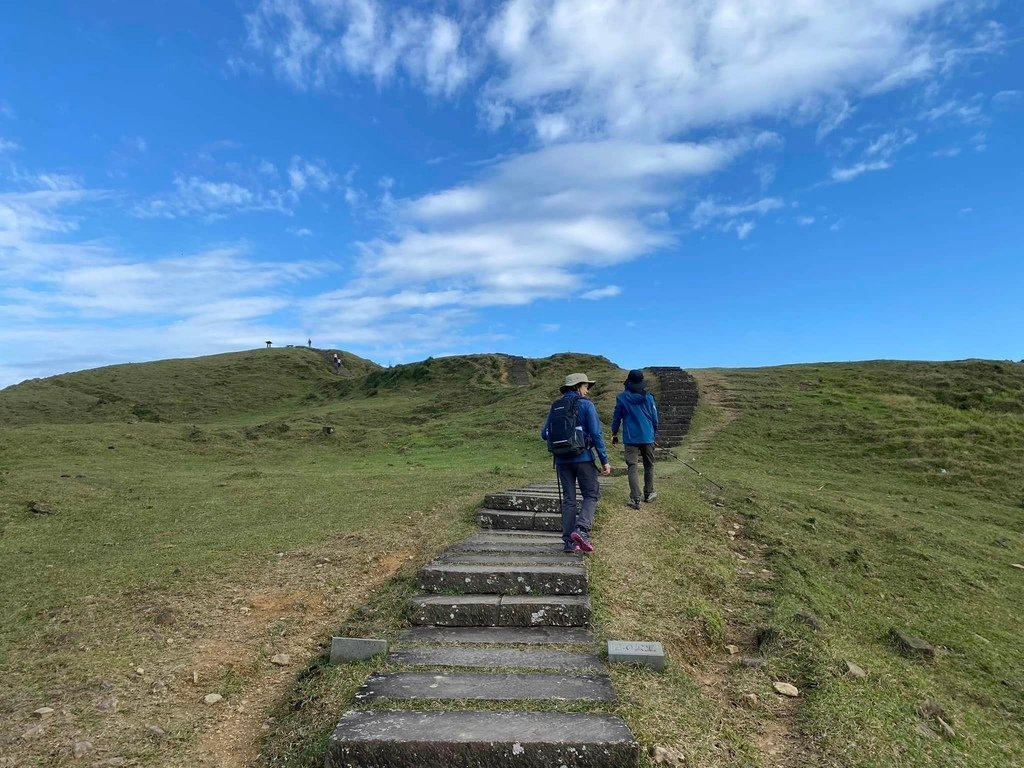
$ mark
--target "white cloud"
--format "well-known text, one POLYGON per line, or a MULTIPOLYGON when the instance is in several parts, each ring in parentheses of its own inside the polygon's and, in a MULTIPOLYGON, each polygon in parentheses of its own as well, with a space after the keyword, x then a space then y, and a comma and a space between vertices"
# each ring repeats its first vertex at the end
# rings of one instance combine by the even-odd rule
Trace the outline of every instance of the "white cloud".
POLYGON ((691 217, 695 227, 701 228, 719 219, 732 219, 749 214, 762 215, 781 208, 785 206, 784 201, 778 198, 764 198, 753 202, 737 204, 723 204, 709 198, 701 201, 694 209, 691 217))
MULTIPOLYGON (((558 144, 503 160, 485 168, 477 179, 443 191, 393 202, 393 226, 387 236, 361 244, 360 277, 344 289, 308 302, 306 309, 311 324, 339 328, 362 325, 364 335, 383 338, 380 328, 394 334, 428 311, 438 332, 443 320, 466 323, 481 308, 500 305, 513 306, 580 291, 600 267, 626 262, 674 242, 676 234, 665 229, 664 208, 688 182, 720 170, 741 154, 774 143, 773 135, 761 135, 703 143, 645 143, 616 141, 558 144)), ((611 295, 610 289, 599 289, 595 297, 611 295)))
POLYGON ((342 71, 369 77, 379 84, 388 83, 401 73, 433 94, 453 95, 468 81, 472 72, 471 59, 464 49, 463 30, 458 21, 438 12, 431 13, 405 8, 391 12, 376 0, 261 0, 255 10, 246 17, 249 49, 269 58, 276 73, 299 89, 325 87, 342 71))
POLYGON ((980 122, 983 118, 983 110, 981 105, 977 102, 970 104, 961 102, 957 100, 949 100, 923 112, 920 118, 931 123, 944 119, 953 119, 968 123, 980 122))
POLYGON ((755 227, 756 225, 752 222, 747 221, 739 223, 735 227, 735 231, 739 240, 745 240, 755 227))
POLYGON ((304 227, 299 228, 288 228, 288 232, 293 235, 301 238, 310 237, 313 235, 313 231, 311 229, 304 227))
POLYGON ((860 162, 848 167, 832 169, 831 176, 832 181, 841 183, 850 181, 865 173, 889 169, 892 164, 888 161, 877 161, 873 162, 860 162))
POLYGON ((298 156, 293 156, 290 162, 288 170, 288 177, 292 190, 298 193, 304 192, 308 185, 320 191, 326 191, 333 185, 334 175, 322 165, 313 163, 298 156))
POLYGON ((618 136, 666 136, 687 128, 771 116, 833 93, 840 108, 827 110, 822 125, 842 123, 849 108, 841 94, 846 91, 891 89, 935 71, 953 45, 929 29, 934 12, 950 4, 941 0, 905 0, 889 3, 834 0, 828 3, 786 0, 765 4, 733 2, 683 2, 679 0, 608 0, 597 2, 511 0, 491 22, 487 39, 499 63, 499 74, 489 81, 489 100, 517 110, 564 117, 569 125, 600 126, 603 131, 618 136))
POLYGON ((819 117, 819 140, 847 120, 857 107, 850 100, 860 94, 879 93, 944 73, 968 57, 991 53, 1003 45, 1002 27, 988 23, 978 28, 969 44, 956 44, 943 28, 971 29, 971 0, 829 0, 776 0, 770 4, 723 0, 510 0, 501 4, 459 3, 450 14, 443 5, 392 8, 377 0, 263 0, 247 18, 249 50, 270 60, 278 75, 299 88, 324 87, 346 74, 367 77, 382 85, 402 75, 432 94, 452 97, 477 80, 484 85, 477 98, 482 123, 496 129, 518 115, 527 117, 541 141, 573 141, 593 136, 649 140, 672 137, 684 130, 796 113, 819 117))
POLYGON ((890 158, 905 147, 916 142, 918 135, 913 131, 906 129, 898 129, 883 134, 873 141, 865 150, 865 156, 872 157, 890 158))
POLYGON ((20 149, 20 145, 13 141, 5 139, 2 137, 0 137, 0 154, 7 152, 15 151, 20 149))
POLYGON ((992 98, 993 104, 1000 109, 1009 109, 1021 106, 1024 102, 1024 91, 1018 90, 1004 90, 996 93, 992 98))
POLYGON ((587 291, 581 294, 580 298, 587 300, 597 300, 614 297, 619 295, 623 292, 620 287, 616 285, 609 285, 604 287, 587 291))
POLYGON ((270 186, 278 177, 276 166, 266 160, 261 160, 252 173, 231 164, 224 167, 223 172, 228 178, 215 180, 199 176, 176 174, 173 180, 173 190, 136 203, 130 211, 138 218, 161 218, 172 219, 195 216, 210 220, 236 214, 254 212, 274 212, 291 215, 299 203, 301 196, 315 191, 326 192, 334 186, 337 177, 324 165, 293 156, 287 170, 287 186, 279 187, 270 186))
POLYGON ((797 223, 801 226, 809 226, 815 223, 816 219, 814 216, 802 216, 797 218, 797 223))
POLYGON ((316 262, 280 262, 253 258, 245 247, 233 244, 186 254, 153 258, 125 253, 116 243, 78 238, 79 223, 110 197, 105 191, 88 189, 74 178, 57 173, 19 176, 22 189, 0 193, 0 346, 12 362, 0 367, 0 387, 27 377, 57 373, 61 367, 78 368, 108 363, 220 351, 254 346, 280 326, 270 320, 278 312, 296 305, 289 292, 299 282, 320 277, 326 267, 316 262), (34 353, 38 348, 54 351, 42 359, 34 353))

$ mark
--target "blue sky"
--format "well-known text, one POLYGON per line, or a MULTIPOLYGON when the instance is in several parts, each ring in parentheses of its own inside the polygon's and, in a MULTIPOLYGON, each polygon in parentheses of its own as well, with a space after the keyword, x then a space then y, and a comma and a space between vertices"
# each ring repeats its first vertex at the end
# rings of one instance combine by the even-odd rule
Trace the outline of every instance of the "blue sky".
POLYGON ((569 349, 604 354, 621 365, 731 366, 874 358, 1024 358, 1022 179, 1024 175, 1024 21, 1016 3, 987 0, 532 0, 387 3, 382 0, 267 0, 133 3, 89 2, 7 4, 0 20, 0 384, 93 366, 303 342, 346 349, 385 364, 455 353, 501 351, 538 357, 569 349))

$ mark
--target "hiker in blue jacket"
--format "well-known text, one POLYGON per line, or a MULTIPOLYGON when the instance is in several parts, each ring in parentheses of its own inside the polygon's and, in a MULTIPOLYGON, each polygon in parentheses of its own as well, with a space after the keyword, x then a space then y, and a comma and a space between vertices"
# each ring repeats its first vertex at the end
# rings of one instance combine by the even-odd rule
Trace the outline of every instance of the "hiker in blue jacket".
POLYGON ((643 501, 652 502, 657 495, 654 486, 654 446, 659 425, 659 419, 654 397, 646 391, 644 376, 642 370, 630 370, 624 385, 624 391, 617 396, 612 419, 612 445, 618 444, 618 432, 621 425, 630 490, 629 507, 639 510, 641 497, 638 475, 638 459, 642 460, 644 471, 644 482, 643 501))
POLYGON ((601 473, 609 476, 611 469, 596 408, 588 398, 589 389, 595 382, 582 372, 566 376, 560 390, 564 396, 552 406, 541 432, 542 439, 548 441, 552 428, 552 419, 555 407, 567 403, 576 409, 575 429, 582 431, 584 448, 576 455, 555 455, 554 462, 562 493, 561 504, 564 552, 592 552, 594 548, 589 535, 593 525, 595 509, 600 497, 600 487, 593 452, 595 448, 602 466, 601 473), (583 499, 581 507, 577 514, 576 495, 577 483, 583 499))

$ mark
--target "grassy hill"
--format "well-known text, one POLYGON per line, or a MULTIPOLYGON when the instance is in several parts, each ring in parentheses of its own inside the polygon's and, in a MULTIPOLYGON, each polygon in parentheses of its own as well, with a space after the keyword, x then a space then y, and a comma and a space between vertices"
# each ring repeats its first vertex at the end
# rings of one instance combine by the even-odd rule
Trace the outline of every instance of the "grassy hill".
POLYGON ((116 365, 23 382, 0 391, 0 426, 20 426, 28 424, 97 423, 132 420, 154 422, 197 421, 201 422, 295 407, 340 378, 359 377, 379 368, 378 364, 338 350, 344 364, 340 376, 334 373, 330 360, 334 351, 298 347, 255 350, 188 359, 176 359, 137 364, 116 365))
MULTIPOLYGON (((551 468, 537 429, 564 373, 582 369, 599 380, 594 397, 607 424, 624 371, 601 357, 566 354, 529 362, 530 386, 514 386, 503 354, 441 358, 384 369, 345 354, 346 376, 336 376, 316 351, 285 349, 100 369, 17 385, 0 393, 0 750, 9 749, 19 765, 71 765, 71 739, 87 736, 100 757, 124 757, 142 765, 318 765, 319 746, 365 669, 322 667, 319 646, 339 626, 367 634, 395 627, 416 566, 472 527, 471 513, 485 492, 547 477, 551 468), (59 710, 40 737, 22 740, 41 705, 59 710), (292 654, 294 666, 279 668, 269 661, 279 651, 292 654), (226 695, 223 708, 202 705, 210 691, 226 695), (147 737, 148 724, 160 725, 166 737, 147 737)), ((660 499, 637 515, 624 507, 625 490, 609 492, 598 511, 598 555, 591 564, 599 616, 607 636, 664 640, 672 663, 664 676, 616 668, 621 710, 645 744, 671 745, 697 766, 998 767, 1024 764, 1024 572, 1012 566, 1024 560, 1024 365, 971 360, 944 364, 881 362, 695 372, 704 395, 692 439, 676 453, 725 488, 721 491, 673 460, 658 465, 660 499), (930 640, 940 651, 932 663, 901 656, 887 637, 893 626, 930 640), (918 713, 928 699, 939 703, 956 734, 943 737, 933 716, 918 713), (798 684, 800 700, 780 700, 770 689, 776 679, 798 684), (865 667, 865 681, 843 674, 846 659, 865 667), (764 659, 760 671, 734 663, 743 654, 764 659), (796 614, 813 612, 818 629, 796 614)))

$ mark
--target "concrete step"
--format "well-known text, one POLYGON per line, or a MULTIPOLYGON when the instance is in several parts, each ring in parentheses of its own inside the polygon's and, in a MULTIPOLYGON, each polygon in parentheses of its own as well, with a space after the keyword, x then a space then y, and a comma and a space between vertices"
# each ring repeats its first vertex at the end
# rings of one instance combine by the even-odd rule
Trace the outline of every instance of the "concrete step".
POLYGON ((625 768, 638 765, 640 746, 626 724, 615 715, 558 713, 372 710, 346 713, 329 740, 325 768, 395 768, 474 768, 515 765, 525 768, 544 766, 565 766, 569 768, 625 768))
POLYGON ((485 507, 490 509, 508 511, 522 511, 556 513, 560 512, 560 502, 557 494, 538 494, 532 492, 528 494, 508 493, 494 493, 485 495, 485 507))
POLYGON ((484 644, 561 645, 591 645, 595 642, 592 634, 584 628, 574 627, 451 627, 419 626, 403 631, 398 638, 402 643, 441 643, 477 645, 484 644))
POLYGON ((542 530, 482 530, 466 538, 465 541, 472 541, 521 542, 551 542, 558 541, 559 537, 548 534, 542 530))
POLYGON ((499 553, 456 554, 444 553, 433 562, 467 565, 512 565, 557 566, 584 561, 582 553, 561 553, 550 556, 509 553, 504 554, 499 553))
POLYGON ((470 648, 454 646, 427 646, 394 651, 386 658, 390 664, 415 666, 502 668, 577 670, 602 671, 606 666, 595 654, 557 650, 504 648, 470 648))
POLYGON ((370 675, 356 694, 356 700, 371 702, 383 699, 398 700, 468 700, 491 701, 567 701, 616 702, 616 697, 609 677, 605 675, 582 675, 547 673, 482 673, 470 672, 443 674, 427 672, 391 672, 370 675))
POLYGON ((556 514, 525 511, 508 511, 488 509, 480 509, 477 514, 477 520, 482 528, 494 530, 528 530, 561 531, 561 514, 556 514))
POLYGON ((453 592, 473 594, 534 595, 581 595, 587 592, 587 572, 583 563, 569 563, 557 566, 501 565, 478 565, 443 563, 434 563, 421 568, 419 582, 421 589, 434 593, 453 592))
POLYGON ((450 554, 492 553, 524 554, 554 556, 562 553, 563 543, 559 537, 558 542, 536 541, 532 542, 526 541, 510 542, 488 541, 467 541, 449 548, 446 552, 450 554))
POLYGON ((410 622, 415 625, 429 625, 449 627, 504 627, 567 626, 584 627, 589 624, 591 609, 589 599, 581 595, 539 596, 508 596, 485 594, 468 595, 417 595, 410 600, 410 622))

